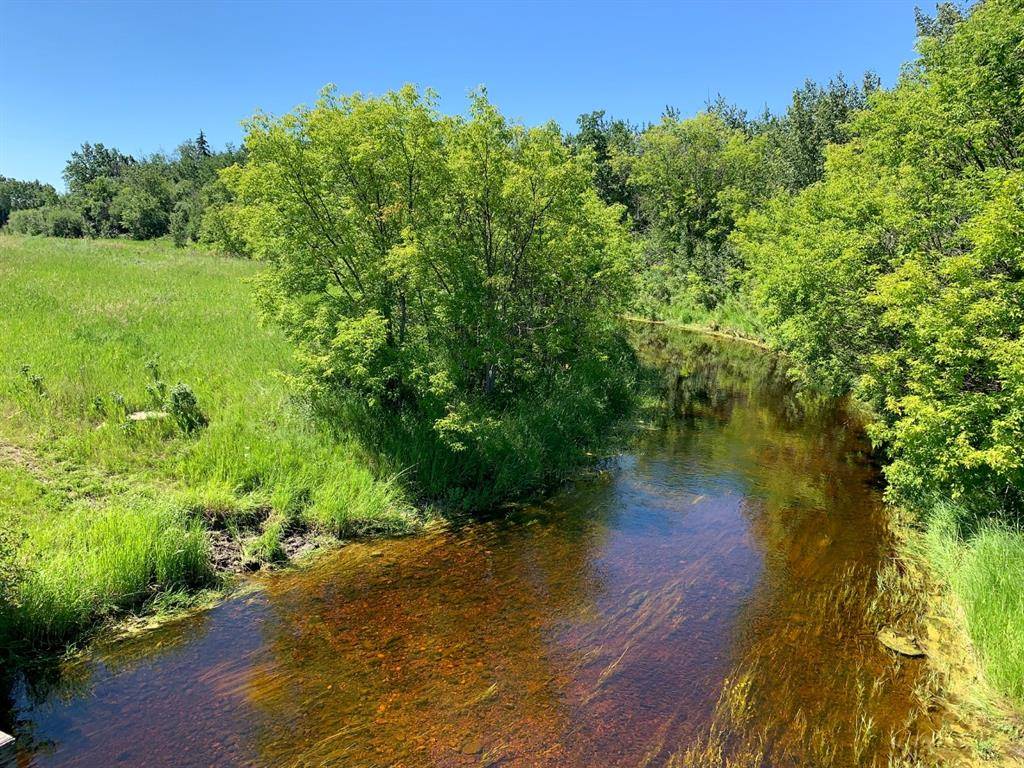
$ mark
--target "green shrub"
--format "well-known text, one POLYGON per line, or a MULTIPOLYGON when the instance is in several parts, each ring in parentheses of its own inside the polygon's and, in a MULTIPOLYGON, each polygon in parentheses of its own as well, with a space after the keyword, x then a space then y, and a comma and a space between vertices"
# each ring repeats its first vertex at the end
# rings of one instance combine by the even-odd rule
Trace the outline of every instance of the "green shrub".
MULTIPOLYGON (((252 252, 270 263, 258 282, 263 313, 280 325, 296 347, 302 386, 317 398, 339 399, 349 408, 373 414, 367 420, 413 435, 430 455, 409 457, 414 475, 435 475, 423 462, 442 454, 473 454, 472 482, 489 483, 509 451, 484 445, 506 439, 492 426, 511 412, 546 411, 545 398, 569 398, 580 416, 603 413, 622 376, 614 354, 623 336, 618 317, 626 305, 631 285, 633 248, 618 207, 604 205, 594 192, 592 158, 571 152, 555 125, 529 129, 507 122, 481 93, 474 97, 469 119, 444 118, 435 111, 433 98, 409 87, 381 98, 338 97, 328 90, 315 107, 275 120, 259 115, 248 126, 246 167, 229 169, 222 177, 237 197, 229 212, 252 252)), ((562 445, 569 422, 549 417, 545 429, 530 429, 530 439, 562 445)), ((402 444, 398 441, 371 439, 374 447, 402 444)), ((526 474, 515 487, 527 487, 537 476, 526 474)))
POLYGON ((174 244, 178 247, 184 247, 188 242, 191 235, 191 231, 189 211, 187 207, 179 203, 172 212, 169 221, 169 228, 174 244))
POLYGON ((85 233, 85 224, 81 214, 77 211, 67 207, 60 206, 49 209, 49 234, 56 237, 72 238, 83 237, 85 233))
POLYGON ((166 400, 167 410, 180 429, 187 434, 191 434, 208 424, 207 418, 200 408, 196 396, 188 385, 179 382, 171 388, 166 400))
POLYGON ((111 212, 123 230, 134 239, 141 240, 159 237, 168 232, 169 216, 165 203, 144 189, 137 189, 126 185, 118 192, 111 205, 111 212))
POLYGON ((10 231, 19 234, 52 236, 70 238, 82 237, 85 233, 85 224, 80 212, 68 207, 56 205, 15 211, 11 213, 8 224, 10 231))
POLYGON ((41 208, 19 210, 11 212, 7 224, 7 229, 12 233, 28 235, 47 235, 49 227, 45 209, 41 208))

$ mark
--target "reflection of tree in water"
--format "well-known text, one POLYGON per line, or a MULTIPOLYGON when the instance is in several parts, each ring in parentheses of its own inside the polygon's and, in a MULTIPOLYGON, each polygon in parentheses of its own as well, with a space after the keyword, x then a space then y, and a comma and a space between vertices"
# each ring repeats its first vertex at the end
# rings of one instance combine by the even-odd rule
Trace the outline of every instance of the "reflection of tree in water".
POLYGON ((761 581, 737 626, 742 628, 733 647, 734 669, 709 734, 714 742, 690 753, 690 763, 717 763, 721 746, 757 765, 885 765, 891 738, 913 715, 910 696, 916 677, 915 662, 896 659, 879 647, 874 636, 878 626, 872 607, 886 540, 876 473, 868 461, 869 449, 861 432, 835 404, 800 398, 787 389, 783 372, 768 365, 718 365, 714 352, 690 364, 689 374, 675 383, 675 413, 710 413, 723 421, 721 430, 700 433, 704 443, 701 450, 717 467, 739 466, 750 481, 746 510, 754 537, 767 556, 761 581), (700 395, 702 388, 718 389, 717 395, 700 395))
POLYGON ((130 673, 196 641, 205 632, 208 616, 203 611, 135 635, 97 638, 87 655, 66 658, 55 656, 38 658, 16 670, 0 676, 0 729, 15 735, 18 755, 57 755, 61 746, 61 738, 41 734, 34 712, 38 708, 47 709, 57 703, 71 705, 90 696, 97 684, 99 674, 105 679, 115 678, 130 673))

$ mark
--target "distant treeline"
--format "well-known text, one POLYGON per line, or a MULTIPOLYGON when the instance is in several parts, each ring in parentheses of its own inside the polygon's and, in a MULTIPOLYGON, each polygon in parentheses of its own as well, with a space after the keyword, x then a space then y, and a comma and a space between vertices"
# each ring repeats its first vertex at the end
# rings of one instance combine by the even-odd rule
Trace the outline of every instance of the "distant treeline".
POLYGON ((578 117, 578 131, 567 139, 574 147, 592 150, 596 163, 595 182, 604 201, 624 205, 634 231, 642 237, 644 249, 643 282, 638 306, 653 315, 662 315, 673 306, 708 309, 718 306, 738 289, 745 269, 742 259, 728 238, 740 217, 776 195, 797 192, 822 178, 826 146, 847 141, 850 116, 867 107, 870 95, 881 88, 878 77, 868 72, 860 84, 849 84, 841 75, 824 85, 809 81, 793 93, 789 107, 779 116, 766 111, 754 118, 720 96, 696 117, 685 118, 669 107, 659 122, 642 128, 595 111, 578 117))
MULTIPOLYGON (((847 83, 841 75, 825 86, 809 81, 794 93, 791 104, 781 117, 766 111, 755 119, 720 97, 695 119, 681 119, 679 111, 668 107, 660 123, 643 127, 594 111, 578 117, 578 129, 563 138, 569 148, 594 152, 595 185, 604 202, 624 205, 634 229, 651 235, 650 265, 678 273, 692 267, 715 278, 705 289, 707 303, 724 293, 730 259, 723 244, 737 212, 783 189, 796 191, 821 177, 825 145, 843 140, 845 123, 853 112, 866 106, 868 94, 879 87, 878 78, 868 73, 860 86, 847 83)), ((245 147, 213 151, 202 133, 182 143, 172 155, 159 153, 138 159, 100 143, 85 143, 70 156, 63 173, 68 192, 61 196, 50 184, 0 177, 0 224, 17 233, 72 237, 127 237, 142 240, 171 235, 177 245, 201 241, 238 253, 245 245, 232 234, 223 210, 232 198, 217 172, 246 160, 245 147)), ((682 276, 676 273, 670 286, 658 274, 653 281, 663 299, 677 292, 682 276)))
POLYGON ((219 211, 230 199, 218 176, 218 170, 244 161, 244 150, 229 146, 218 152, 211 148, 202 130, 197 138, 184 141, 171 156, 159 153, 138 159, 102 144, 85 143, 70 156, 63 173, 68 193, 61 195, 50 185, 0 177, 0 223, 16 233, 72 237, 127 237, 142 240, 171 235, 178 246, 203 241, 231 250, 236 246, 227 235, 219 211))

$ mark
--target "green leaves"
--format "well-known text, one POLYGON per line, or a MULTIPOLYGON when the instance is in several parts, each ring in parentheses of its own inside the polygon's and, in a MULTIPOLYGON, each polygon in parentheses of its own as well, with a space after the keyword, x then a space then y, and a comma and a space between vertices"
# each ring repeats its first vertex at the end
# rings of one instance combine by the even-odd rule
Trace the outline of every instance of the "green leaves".
POLYGON ((871 436, 888 451, 890 492, 905 502, 940 493, 970 506, 1016 512, 1024 509, 1024 392, 1021 385, 1024 324, 1024 173, 1021 148, 1024 141, 1024 8, 1007 0, 990 0, 975 6, 966 20, 947 19, 940 35, 922 37, 918 65, 908 69, 895 89, 870 96, 871 108, 853 117, 850 143, 828 149, 824 179, 794 196, 780 198, 742 220, 733 241, 751 265, 757 296, 780 344, 790 352, 804 381, 838 392, 854 389, 879 415, 871 436))
MULTIPOLYGON (((337 395, 434 425, 434 435, 453 450, 464 451, 489 413, 500 413, 570 377, 582 361, 603 359, 620 334, 615 320, 628 300, 634 251, 619 208, 605 205, 594 192, 592 161, 571 151, 554 124, 531 128, 508 122, 480 91, 472 96, 468 119, 439 115, 433 94, 407 87, 378 98, 340 96, 328 89, 314 107, 275 119, 259 115, 249 123, 247 165, 221 174, 237 201, 227 209, 231 230, 242 235, 249 249, 271 265, 258 289, 265 314, 280 323, 296 347, 306 387, 314 393, 337 395)), ((602 397, 600 385, 579 396, 602 397)))

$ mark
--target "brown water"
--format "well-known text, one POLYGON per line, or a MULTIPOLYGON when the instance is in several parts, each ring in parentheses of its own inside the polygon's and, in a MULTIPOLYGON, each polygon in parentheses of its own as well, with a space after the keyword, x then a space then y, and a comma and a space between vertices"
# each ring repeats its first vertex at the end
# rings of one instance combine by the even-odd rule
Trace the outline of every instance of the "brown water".
POLYGON ((919 662, 894 657, 877 645, 876 573, 885 555, 878 480, 860 431, 833 403, 804 407, 789 391, 777 360, 755 350, 680 334, 649 339, 645 354, 664 374, 664 406, 621 457, 543 503, 496 519, 415 538, 350 546, 306 569, 266 577, 259 591, 136 638, 101 647, 45 683, 18 683, 0 723, 17 736, 21 766, 619 766, 720 765, 723 753, 742 765, 885 765, 891 742, 913 738, 911 696, 919 662))

